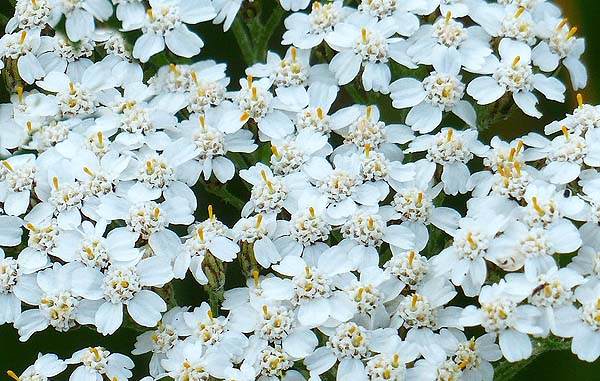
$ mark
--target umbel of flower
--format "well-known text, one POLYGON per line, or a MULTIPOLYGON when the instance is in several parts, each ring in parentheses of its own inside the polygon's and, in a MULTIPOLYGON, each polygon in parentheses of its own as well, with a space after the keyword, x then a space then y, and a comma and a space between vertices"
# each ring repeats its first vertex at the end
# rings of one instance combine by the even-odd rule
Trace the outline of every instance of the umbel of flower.
POLYGON ((84 326, 103 335, 138 333, 131 355, 151 353, 149 366, 91 341, 64 360, 51 353, 40 353, 30 366, 6 372, 15 381, 45 380, 70 374, 69 381, 127 381, 135 374, 149 374, 143 381, 170 378, 177 381, 273 381, 494 380, 494 369, 564 345, 585 362, 600 357, 600 108, 566 91, 585 87, 588 75, 581 60, 585 42, 556 5, 544 0, 409 0, 362 0, 357 3, 282 0, 271 3, 234 0, 17 0, 0 43, 0 68, 11 95, 0 110, 0 324, 11 324, 23 342, 48 328, 61 334, 84 326), (577 98, 577 107, 563 118, 531 130, 517 118, 542 117, 538 103, 577 98), (222 48, 206 47, 201 31, 210 31, 223 46, 237 39, 227 56, 249 63, 241 79, 229 76, 222 48), (513 139, 505 142, 500 125, 514 111, 513 139))

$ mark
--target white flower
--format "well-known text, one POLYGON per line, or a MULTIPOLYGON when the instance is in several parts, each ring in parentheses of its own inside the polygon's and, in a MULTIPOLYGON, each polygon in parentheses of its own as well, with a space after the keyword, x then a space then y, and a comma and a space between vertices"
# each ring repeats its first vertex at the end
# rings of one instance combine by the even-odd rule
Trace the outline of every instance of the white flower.
POLYGON ((547 77, 540 73, 534 74, 531 65, 531 48, 524 43, 504 38, 499 45, 500 61, 486 66, 486 71, 491 72, 492 76, 481 76, 470 82, 467 88, 467 93, 477 100, 478 104, 485 105, 500 99, 506 92, 510 92, 514 101, 521 110, 528 115, 539 118, 543 115, 536 109, 537 97, 532 93, 533 89, 540 91, 548 99, 564 103, 565 86, 557 79, 553 77, 547 77))
POLYGON ((134 365, 133 361, 127 356, 117 353, 111 353, 103 347, 89 347, 80 350, 74 353, 71 358, 65 361, 68 364, 81 364, 73 372, 69 378, 69 381, 85 380, 90 381, 102 381, 105 377, 111 379, 123 380, 127 381, 132 375, 131 369, 133 369, 134 365))
POLYGON ((448 274, 453 283, 457 286, 461 286, 466 296, 477 296, 487 277, 487 266, 485 258, 489 246, 496 235, 504 229, 510 220, 502 215, 496 216, 484 213, 475 218, 465 217, 459 221, 459 228, 450 235, 454 236, 452 245, 443 250, 432 259, 436 274, 448 274))
POLYGON ((99 332, 105 335, 114 333, 121 325, 123 320, 123 309, 125 305, 131 318, 139 324, 146 327, 154 327, 161 318, 161 312, 166 311, 166 304, 158 294, 143 287, 162 286, 170 281, 173 277, 169 258, 155 256, 140 260, 136 265, 124 265, 114 264, 109 266, 103 275, 100 291, 103 295, 104 300, 95 313, 94 321, 99 332))
POLYGON ((281 111, 273 109, 273 96, 269 89, 271 86, 271 82, 267 77, 255 82, 251 75, 246 79, 240 79, 241 90, 233 94, 233 100, 239 110, 237 118, 244 123, 251 118, 258 124, 259 134, 260 141, 268 141, 274 139, 280 139, 286 137, 294 131, 294 126, 291 120, 281 111))
POLYGON ((320 44, 328 34, 332 32, 335 25, 344 20, 347 15, 351 13, 351 9, 343 6, 343 1, 337 0, 323 4, 317 1, 313 2, 312 9, 309 15, 298 12, 293 13, 285 19, 284 23, 287 30, 283 35, 282 44, 287 45, 292 44, 301 49, 308 49, 316 46, 320 44))
POLYGON ((113 10, 111 3, 107 0, 58 0, 56 5, 66 17, 65 27, 67 35, 71 41, 79 41, 86 37, 90 37, 94 33, 95 27, 94 19, 101 21, 106 21, 111 17, 113 10))
MULTIPOLYGON (((164 50, 165 46, 176 55, 188 58, 197 55, 205 44, 201 38, 189 30, 186 24, 195 24, 213 19, 216 15, 215 10, 210 2, 206 0, 183 1, 179 0, 151 0, 142 28, 143 35, 136 40, 133 51, 133 56, 142 62, 146 62, 154 55, 164 50)), ((132 27, 138 28, 134 24, 132 27)))
POLYGON ((515 271, 525 266, 525 273, 533 277, 556 263, 552 256, 556 253, 569 253, 578 249, 581 244, 581 239, 576 227, 572 223, 565 220, 560 220, 546 228, 540 227, 530 227, 519 221, 513 221, 499 238, 494 239, 488 249, 486 258, 507 271, 515 271))
POLYGON ((600 284, 595 280, 578 287, 575 291, 575 297, 581 306, 578 308, 572 305, 568 305, 558 309, 555 312, 555 326, 553 332, 560 337, 572 337, 571 351, 576 354, 579 359, 590 362, 595 361, 600 355, 600 284))
POLYGON ((527 297, 528 289, 524 290, 501 279, 500 283, 484 286, 479 296, 480 310, 473 306, 467 306, 462 313, 461 323, 467 326, 481 325, 488 333, 497 333, 499 337, 499 344, 503 355, 509 362, 516 362, 530 357, 532 353, 532 344, 527 334, 540 334, 543 330, 534 322, 540 315, 538 309, 530 305, 517 305, 527 297))
MULTIPOLYGON (((235 171, 234 163, 224 155, 229 152, 239 152, 248 153, 252 152, 257 148, 251 132, 242 128, 245 121, 239 120, 236 110, 221 106, 207 110, 205 115, 192 114, 189 120, 182 121, 176 132, 195 145, 195 151, 199 164, 199 169, 203 174, 204 180, 208 181, 213 173, 221 183, 225 183, 233 178, 235 171)), ((188 162, 185 167, 187 172, 191 173, 192 163, 188 162)), ((188 177, 196 181, 198 178, 188 177)))
POLYGON ((79 263, 69 263, 65 265, 54 263, 53 267, 42 271, 37 274, 37 279, 27 278, 27 287, 19 291, 19 297, 26 303, 37 307, 23 312, 14 325, 19 330, 20 341, 27 341, 33 333, 44 330, 49 326, 54 327, 57 331, 64 332, 74 327, 76 323, 83 324, 93 323, 93 310, 95 305, 94 301, 102 297, 100 289, 101 275, 79 263))
MULTIPOLYGON (((432 64, 433 58, 447 51, 455 50, 458 52, 460 64, 468 71, 477 72, 485 65, 487 59, 492 53, 490 46, 490 36, 478 25, 466 27, 460 22, 453 19, 452 17, 460 17, 459 14, 444 12, 442 17, 438 18, 432 25, 427 24, 420 27, 408 41, 410 45, 407 49, 407 53, 416 63, 423 64, 432 64)), ((457 3, 457 6, 463 4, 457 3)))
POLYGON ((409 294, 400 297, 398 305, 392 317, 391 326, 398 329, 402 327, 408 330, 407 340, 416 345, 418 350, 425 358, 437 358, 439 350, 438 345, 430 337, 434 332, 444 327, 463 327, 459 320, 462 308, 454 306, 446 306, 457 294, 453 285, 447 280, 441 277, 432 278, 425 281, 409 294))
POLYGON ((571 28, 565 19, 561 19, 554 17, 549 17, 542 22, 538 28, 538 36, 543 39, 532 51, 532 57, 533 63, 545 72, 552 72, 558 67, 561 60, 563 64, 569 72, 573 89, 577 90, 586 86, 588 77, 587 71, 580 58, 585 49, 584 39, 573 37, 577 31, 576 27, 571 28))
POLYGON ((340 250, 330 249, 315 257, 305 260, 296 256, 289 255, 282 259, 281 263, 273 266, 273 270, 285 276, 291 277, 291 281, 282 282, 276 278, 268 278, 261 282, 266 298, 272 298, 284 296, 290 300, 298 307, 297 314, 298 321, 305 327, 317 327, 325 323, 328 319, 332 318, 338 321, 349 321, 355 313, 355 306, 347 300, 345 296, 335 292, 334 276, 349 272, 352 267, 345 254, 340 250))
POLYGON ((152 200, 158 197, 155 193, 147 190, 144 186, 135 186, 128 189, 127 193, 120 197, 114 194, 110 194, 101 198, 98 208, 98 215, 101 217, 111 221, 116 220, 124 220, 131 231, 139 233, 145 239, 164 230, 170 224, 190 224, 194 219, 192 214, 194 209, 187 198, 166 194, 165 201, 158 203, 152 200))
POLYGON ((406 118, 407 124, 420 133, 427 133, 432 131, 441 123, 444 112, 452 112, 467 123, 471 128, 476 126, 476 114, 472 105, 467 101, 462 99, 464 94, 465 86, 461 81, 460 70, 461 66, 460 57, 456 50, 448 50, 434 55, 432 60, 434 70, 421 82, 413 78, 403 78, 393 82, 390 86, 392 105, 396 108, 412 107, 406 118))
POLYGON ((329 162, 321 158, 313 158, 304 168, 304 170, 321 193, 329 198, 329 204, 327 211, 330 217, 336 219, 342 219, 354 213, 357 208, 357 204, 369 206, 373 206, 377 205, 379 201, 385 197, 376 186, 368 182, 364 182, 360 173, 360 164, 358 155, 336 155, 333 160, 335 168, 333 168, 329 162))
POLYGON ((38 356, 35 362, 24 370, 20 376, 18 376, 12 371, 7 371, 8 376, 12 378, 16 381, 23 381, 46 380, 51 377, 53 377, 61 373, 66 369, 67 365, 54 354, 44 354, 38 353, 38 356))
POLYGON ((138 336, 135 343, 135 347, 131 353, 135 355, 140 355, 145 353, 152 352, 152 356, 150 360, 149 369, 151 375, 157 376, 164 371, 161 364, 161 360, 165 358, 167 352, 180 342, 179 337, 189 335, 189 330, 183 318, 183 314, 187 312, 187 308, 175 307, 164 314, 156 330, 147 331, 138 336))
POLYGON ((103 220, 99 220, 94 226, 88 221, 84 221, 77 229, 63 231, 56 240, 56 247, 53 252, 53 255, 67 262, 71 262, 78 261, 90 267, 95 267, 102 270, 106 268, 111 264, 119 264, 136 263, 142 257, 142 252, 134 246, 140 234, 131 231, 124 227, 112 229, 104 238, 105 231, 107 228, 107 221, 103 220))
POLYGON ((496 338, 495 334, 487 333, 476 338, 472 337, 468 341, 463 332, 453 329, 444 330, 440 332, 439 339, 443 344, 452 361, 460 368, 462 377, 473 381, 492 380, 494 371, 493 367, 490 363, 501 359, 502 354, 498 346, 495 342, 496 338))
POLYGON ((559 269, 554 265, 534 278, 530 278, 529 274, 517 273, 507 274, 506 279, 512 283, 518 284, 525 290, 530 290, 530 295, 528 298, 528 302, 540 310, 540 316, 538 323, 543 330, 542 336, 547 336, 551 330, 554 334, 556 322, 556 311, 564 307, 570 307, 575 300, 573 288, 584 282, 584 278, 568 267, 559 269))
POLYGON ((19 75, 26 83, 31 84, 45 75, 45 72, 36 56, 40 48, 40 29, 25 30, 11 34, 6 34, 0 38, 0 57, 8 58, 17 61, 17 66, 19 75))
POLYGON ((0 198, 4 203, 4 212, 9 215, 14 216, 25 214, 29 207, 31 192, 33 188, 36 175, 38 169, 35 156, 30 154, 11 156, 2 162, 4 168, 0 173, 2 172, 0 186, 0 198))
POLYGON ((336 24, 333 31, 326 36, 327 45, 338 52, 330 62, 330 69, 335 75, 340 85, 348 84, 355 78, 363 67, 362 83, 366 91, 374 91, 388 94, 391 75, 387 60, 391 59, 409 68, 414 68, 414 65, 406 55, 400 39, 391 37, 397 32, 398 27, 394 18, 386 18, 380 21, 378 19, 362 13, 355 13, 347 18, 344 22, 336 24))
POLYGON ((405 152, 411 153, 414 152, 426 151, 426 158, 420 160, 427 160, 442 166, 441 180, 444 185, 444 193, 454 195, 458 193, 466 193, 467 189, 467 182, 470 175, 470 171, 466 164, 476 155, 482 157, 489 148, 478 140, 478 131, 473 129, 462 131, 457 131, 452 128, 444 128, 435 135, 422 135, 417 137, 409 144, 409 148, 405 152))
POLYGON ((258 63, 251 66, 246 70, 246 74, 258 78, 269 78, 275 88, 284 87, 304 86, 308 84, 309 78, 309 72, 310 66, 309 61, 311 52, 309 49, 303 50, 299 50, 294 47, 290 47, 287 51, 285 56, 282 60, 276 53, 269 51, 267 54, 267 60, 265 64, 258 63))
POLYGON ((167 353, 167 358, 162 360, 161 364, 166 371, 160 377, 168 376, 176 381, 183 381, 193 379, 203 380, 211 377, 222 378, 226 369, 231 368, 231 363, 227 354, 212 348, 205 350, 200 343, 183 342, 167 353))

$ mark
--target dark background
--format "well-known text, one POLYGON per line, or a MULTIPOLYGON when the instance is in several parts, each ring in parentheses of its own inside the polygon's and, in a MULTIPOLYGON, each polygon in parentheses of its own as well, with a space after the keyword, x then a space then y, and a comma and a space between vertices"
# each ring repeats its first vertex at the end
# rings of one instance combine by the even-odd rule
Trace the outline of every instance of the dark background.
MULTIPOLYGON (((133 347, 137 333, 128 329, 120 329, 116 335, 104 337, 87 328, 80 328, 64 334, 58 333, 51 329, 36 334, 26 343, 20 343, 13 327, 9 325, 0 326, 0 381, 10 379, 5 374, 5 370, 12 369, 19 375, 25 367, 33 363, 38 352, 47 353, 56 353, 64 359, 78 349, 92 345, 102 345, 112 351, 128 354, 133 347)), ((562 6, 564 15, 569 18, 570 24, 579 26, 578 36, 586 36, 587 49, 584 58, 588 68, 590 80, 587 88, 582 91, 586 103, 598 103, 598 77, 600 69, 600 36, 597 25, 600 8, 600 0, 562 0, 557 2, 562 6)), ((536 380, 553 381, 572 380, 591 381, 600 380, 600 362, 589 364, 578 361, 574 355, 567 351, 546 353, 535 360, 519 374, 515 380, 536 380)), ((220 26, 203 25, 198 29, 206 44, 198 59, 215 59, 220 62, 228 62, 228 73, 232 79, 233 89, 239 76, 243 73, 244 66, 231 30, 224 36, 220 26)), ((540 121, 531 119, 517 113, 510 119, 495 126, 491 130, 508 138, 523 134, 534 129, 539 129, 552 120, 562 118, 566 112, 570 112, 576 104, 575 94, 571 92, 567 96, 566 105, 554 104, 541 104, 545 117, 540 121)), ((189 286, 195 283, 177 281, 175 285, 177 290, 177 298, 180 305, 198 305, 206 296, 200 288, 189 286)), ((145 375, 148 356, 134 357, 137 365, 134 381, 145 375)), ((10 0, 0 0, 0 13, 6 15, 10 13, 10 0)), ((0 97, 1 102, 8 100, 6 91, 2 83, 0 97)), ((271 46, 275 47, 280 35, 276 33, 271 46)), ((68 372, 55 379, 60 380, 67 379, 68 372)), ((218 205, 218 200, 208 200, 218 205)))

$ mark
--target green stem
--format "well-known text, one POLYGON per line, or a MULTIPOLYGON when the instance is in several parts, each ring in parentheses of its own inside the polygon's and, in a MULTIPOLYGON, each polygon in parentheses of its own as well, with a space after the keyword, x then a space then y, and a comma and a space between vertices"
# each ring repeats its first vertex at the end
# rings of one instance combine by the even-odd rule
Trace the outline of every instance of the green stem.
POLYGON ((238 15, 234 21, 232 25, 232 30, 239 46, 241 50, 244 60, 247 65, 252 65, 256 60, 255 54, 255 50, 251 41, 247 28, 243 23, 241 15, 238 15))
POLYGON ((201 183, 205 191, 216 196, 231 206, 232 206, 238 210, 241 210, 245 204, 243 200, 238 197, 230 192, 224 185, 219 185, 211 183, 201 183))

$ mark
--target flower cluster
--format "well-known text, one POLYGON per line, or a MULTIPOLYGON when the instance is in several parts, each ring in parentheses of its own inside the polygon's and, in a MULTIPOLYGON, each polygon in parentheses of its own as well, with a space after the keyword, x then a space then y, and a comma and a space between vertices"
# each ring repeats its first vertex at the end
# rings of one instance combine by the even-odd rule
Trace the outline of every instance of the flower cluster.
MULTIPOLYGON (((578 107, 563 119, 546 125, 544 135, 526 131, 519 139, 482 141, 479 133, 487 121, 509 110, 540 118, 539 97, 564 103, 566 86, 556 74, 563 66, 574 91, 586 86, 587 73, 580 60, 585 44, 557 7, 543 0, 362 0, 353 5, 336 1, 281 0, 273 15, 287 12, 282 40, 286 54, 264 51, 266 62, 250 65, 238 85, 230 83, 225 63, 194 59, 205 45, 194 25, 210 21, 232 27, 242 46, 260 36, 268 40, 267 25, 240 23, 242 0, 18 0, 0 43, 1 68, 17 77, 13 97, 0 107, 0 323, 14 325, 22 342, 46 328, 65 332, 81 325, 110 336, 128 320, 140 330, 132 355, 152 353, 146 381, 168 377, 175 380, 271 381, 493 380, 493 362, 526 360, 549 336, 569 344, 580 360, 595 361, 600 353, 600 109, 578 98, 578 107), (188 277, 186 281, 204 289, 211 300, 198 306, 177 306, 171 281, 188 277), (246 287, 232 287, 226 266, 234 261, 246 287), (208 194, 233 206, 222 213, 209 205, 208 194)), ((128 381, 135 363, 128 357, 94 345, 63 361, 53 354, 40 355, 15 381, 46 380, 74 366, 69 380, 128 381)))

